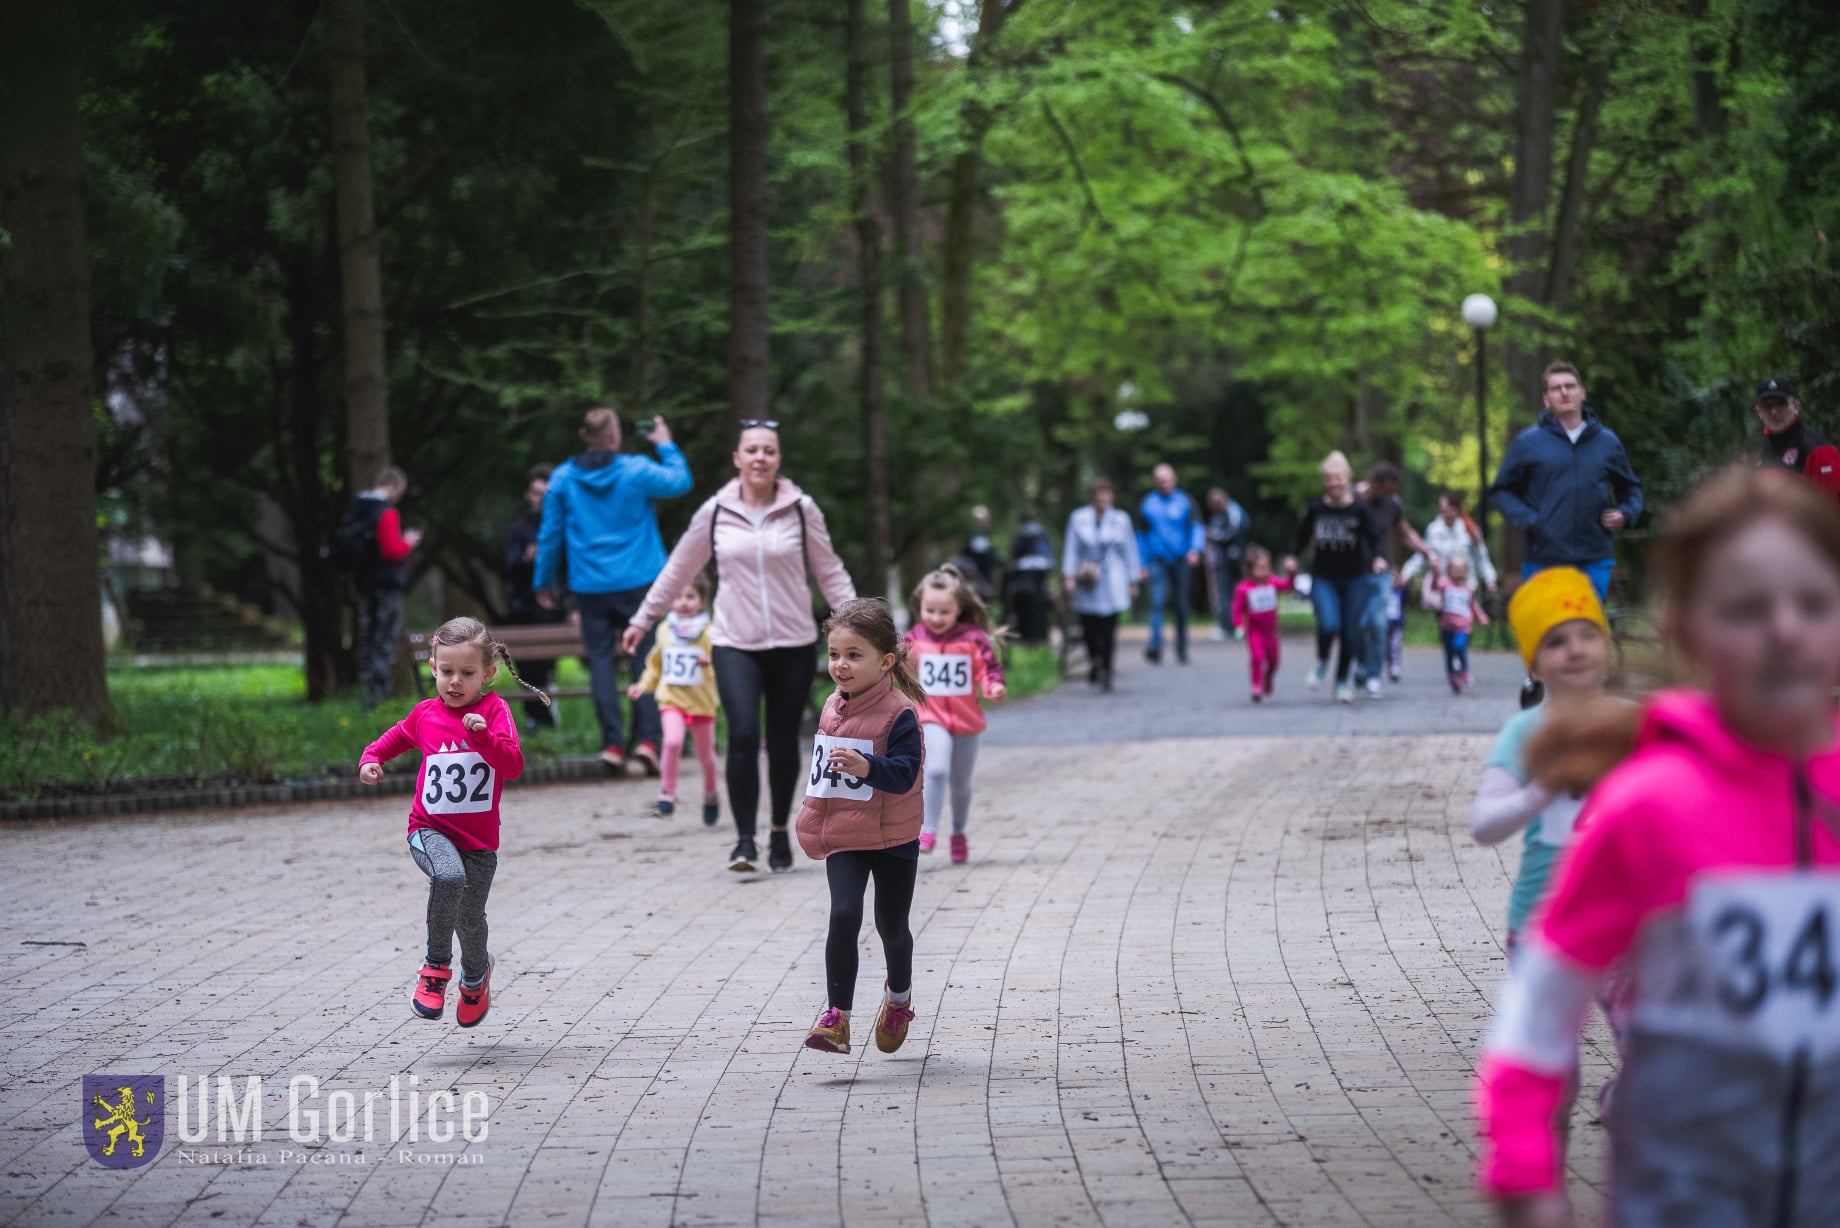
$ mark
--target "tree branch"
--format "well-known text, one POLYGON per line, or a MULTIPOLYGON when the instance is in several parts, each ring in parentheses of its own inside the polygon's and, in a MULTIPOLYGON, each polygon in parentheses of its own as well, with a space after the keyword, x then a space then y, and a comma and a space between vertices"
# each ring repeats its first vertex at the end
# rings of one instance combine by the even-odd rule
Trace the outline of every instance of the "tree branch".
POLYGON ((1244 179, 1253 198, 1257 217, 1262 218, 1266 212, 1266 202, 1240 128, 1219 98, 1209 89, 1173 73, 1155 73, 1155 79, 1186 91, 1206 104, 1229 135, 1240 161, 1244 179))
POLYGON ((1101 232, 1112 233, 1114 228, 1105 216, 1083 167, 1077 150, 1070 136, 1046 99, 1041 103, 1044 116, 1055 133, 1068 157, 1077 180, 1084 194, 1088 208, 1097 219, 1101 232))

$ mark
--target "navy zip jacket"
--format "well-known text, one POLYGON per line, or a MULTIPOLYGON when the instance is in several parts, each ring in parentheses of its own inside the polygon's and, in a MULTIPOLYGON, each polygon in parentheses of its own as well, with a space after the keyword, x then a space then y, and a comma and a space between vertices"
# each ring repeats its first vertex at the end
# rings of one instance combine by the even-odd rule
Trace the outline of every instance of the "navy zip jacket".
POLYGON ((1550 410, 1543 410, 1536 425, 1521 432, 1512 442, 1490 490, 1491 502, 1506 521, 1526 532, 1525 562, 1539 566, 1586 565, 1614 557, 1613 535, 1601 525, 1601 513, 1612 508, 1622 511, 1629 528, 1636 524, 1643 508, 1641 487, 1619 438, 1586 406, 1582 434, 1573 443, 1550 410))

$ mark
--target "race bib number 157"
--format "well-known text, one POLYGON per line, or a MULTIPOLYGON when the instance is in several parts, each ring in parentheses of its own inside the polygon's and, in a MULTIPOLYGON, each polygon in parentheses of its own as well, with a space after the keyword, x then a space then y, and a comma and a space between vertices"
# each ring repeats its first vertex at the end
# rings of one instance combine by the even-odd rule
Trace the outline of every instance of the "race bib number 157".
POLYGON ((831 750, 841 748, 855 750, 865 755, 873 754, 874 744, 872 740, 829 736, 820 734, 815 737, 807 784, 807 796, 821 798, 842 798, 854 800, 869 800, 873 795, 873 789, 865 781, 842 772, 828 764, 831 750))
POLYGON ((694 647, 671 646, 663 650, 661 664, 661 676, 663 684, 680 687, 694 687, 703 683, 703 670, 700 660, 700 650, 694 647))

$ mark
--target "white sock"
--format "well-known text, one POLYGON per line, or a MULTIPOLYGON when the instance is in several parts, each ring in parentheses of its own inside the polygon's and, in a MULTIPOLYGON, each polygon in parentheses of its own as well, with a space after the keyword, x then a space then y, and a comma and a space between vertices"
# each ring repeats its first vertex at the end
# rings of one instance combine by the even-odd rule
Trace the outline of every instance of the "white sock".
POLYGON ((904 1006, 908 1004, 911 998, 911 988, 907 991, 896 993, 890 990, 887 996, 890 1004, 897 1006, 904 1006))

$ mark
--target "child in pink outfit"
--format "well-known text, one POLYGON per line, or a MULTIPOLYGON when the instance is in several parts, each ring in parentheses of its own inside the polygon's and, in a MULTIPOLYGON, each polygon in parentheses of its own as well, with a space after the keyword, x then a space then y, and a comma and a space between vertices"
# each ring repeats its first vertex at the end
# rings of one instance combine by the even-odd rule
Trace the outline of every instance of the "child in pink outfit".
POLYGON ((1553 713, 1528 745, 1525 763, 1542 787, 1578 794, 1593 787, 1572 843, 1513 963, 1483 1050, 1476 1099, 1482 1148, 1481 1182, 1511 1224, 1570 1224, 1561 1141, 1567 1088, 1576 1077, 1579 1025, 1607 970, 1621 964, 1631 974, 1623 1069, 1608 1113, 1612 1158, 1606 1224, 1707 1228, 1753 1223, 1808 1228, 1840 1223, 1840 1002, 1834 936, 1840 928, 1840 740, 1832 696, 1840 685, 1840 521, 1814 486, 1766 471, 1733 469, 1705 484, 1678 508, 1656 553, 1671 645, 1707 684, 1707 690, 1663 692, 1641 713, 1608 698, 1553 713))
POLYGON ((1280 660, 1278 593, 1293 590, 1293 582, 1290 576, 1273 577, 1271 554, 1261 546, 1250 546, 1246 552, 1247 577, 1236 586, 1231 604, 1231 621, 1236 633, 1246 641, 1248 648, 1252 703, 1261 703, 1264 696, 1271 694, 1280 660))
POLYGON ((1489 625, 1488 615, 1475 601, 1477 585, 1469 573, 1467 560, 1461 555, 1451 557, 1443 574, 1435 573, 1430 585, 1446 660, 1447 679, 1453 693, 1459 693, 1470 685, 1468 646, 1474 624, 1489 625))

